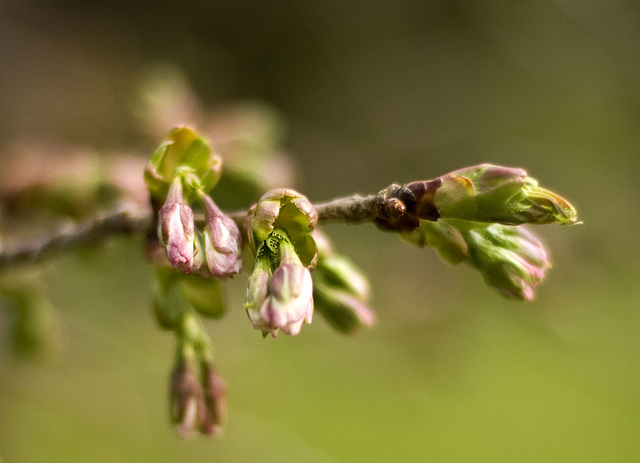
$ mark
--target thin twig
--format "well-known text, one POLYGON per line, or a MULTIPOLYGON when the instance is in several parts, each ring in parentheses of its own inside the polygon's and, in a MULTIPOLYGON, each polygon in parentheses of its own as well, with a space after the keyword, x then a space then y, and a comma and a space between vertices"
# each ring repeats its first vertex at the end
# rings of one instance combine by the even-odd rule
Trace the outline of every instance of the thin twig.
POLYGON ((6 269, 16 265, 35 263, 58 254, 84 247, 100 244, 112 237, 117 235, 136 234, 146 234, 152 224, 150 213, 135 212, 128 210, 117 210, 96 217, 91 220, 61 229, 50 235, 12 247, 4 244, 0 250, 0 270, 6 269))
MULTIPOLYGON (((101 244, 110 238, 119 235, 139 234, 144 235, 150 232, 154 222, 149 211, 116 210, 96 217, 90 220, 64 228, 41 238, 12 246, 7 243, 0 248, 0 270, 23 264, 32 264, 62 253, 80 248, 101 244)), ((319 216, 319 223, 340 223, 357 224, 372 221, 376 216, 376 202, 379 196, 375 195, 364 196, 354 195, 322 203, 315 206, 319 216)), ((240 225, 246 216, 246 211, 236 211, 228 214, 240 225)))

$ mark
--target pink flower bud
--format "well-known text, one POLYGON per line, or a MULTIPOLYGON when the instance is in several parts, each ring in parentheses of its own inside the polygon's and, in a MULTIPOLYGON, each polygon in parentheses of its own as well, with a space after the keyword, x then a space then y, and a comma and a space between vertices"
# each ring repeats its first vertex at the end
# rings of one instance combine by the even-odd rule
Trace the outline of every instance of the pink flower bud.
POLYGON ((158 224, 158 235, 167 256, 173 267, 186 273, 191 273, 193 269, 194 245, 194 215, 192 210, 184 201, 182 194, 182 186, 180 180, 173 182, 169 190, 165 204, 159 211, 158 224))
POLYGON ((216 436, 222 433, 224 423, 226 422, 227 413, 226 390, 226 384, 224 380, 218 373, 214 366, 211 362, 207 362, 204 367, 203 375, 204 377, 204 396, 206 408, 206 414, 200 428, 201 432, 208 435, 216 436))
POLYGON ((306 322, 311 324, 313 313, 313 284, 310 271, 300 261, 292 245, 283 239, 279 244, 280 256, 280 263, 271 276, 269 259, 264 257, 258 259, 254 270, 248 282, 247 289, 247 301, 245 305, 249 317, 255 329, 262 331, 264 335, 270 334, 276 338, 278 329, 286 334, 295 335, 299 333, 302 325, 306 322))
POLYGON ((274 338, 278 329, 286 334, 295 335, 299 333, 304 322, 311 323, 313 314, 313 285, 310 271, 300 264, 281 264, 274 272, 271 282, 271 293, 260 310, 260 315, 274 338))
POLYGON ((206 407, 203 389, 198 379, 196 368, 192 361, 183 358, 176 366, 172 374, 171 385, 171 410, 173 422, 177 424, 177 430, 180 437, 185 438, 191 437, 201 425, 206 414, 206 407))
POLYGON ((204 231, 204 249, 208 268, 211 274, 222 280, 226 280, 231 275, 237 274, 241 271, 242 263, 242 236, 235 222, 221 211, 209 196, 203 195, 201 196, 207 215, 207 224, 204 231))

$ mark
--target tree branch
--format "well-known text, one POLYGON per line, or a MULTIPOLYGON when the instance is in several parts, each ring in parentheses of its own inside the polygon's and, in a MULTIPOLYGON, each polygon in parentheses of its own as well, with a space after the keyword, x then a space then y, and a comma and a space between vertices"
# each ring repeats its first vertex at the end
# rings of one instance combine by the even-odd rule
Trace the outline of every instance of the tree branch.
MULTIPOLYGON (((102 244, 110 238, 118 235, 145 234, 152 232, 151 228, 154 222, 149 211, 116 210, 96 217, 85 222, 62 228, 54 233, 24 243, 20 243, 13 247, 3 243, 0 247, 0 271, 16 265, 37 263, 53 256, 80 248, 102 244)), ((376 216, 376 205, 380 195, 370 195, 366 196, 354 195, 315 205, 319 218, 319 223, 340 223, 357 224, 374 220, 376 216)), ((248 211, 236 211, 228 214, 231 218, 241 225, 248 211)))
POLYGON ((144 234, 148 232, 152 223, 151 216, 148 212, 125 210, 116 210, 96 217, 88 221, 63 228, 50 235, 11 247, 3 243, 0 247, 0 271, 16 265, 36 263, 55 255, 80 248, 101 244, 116 235, 139 234, 144 234))

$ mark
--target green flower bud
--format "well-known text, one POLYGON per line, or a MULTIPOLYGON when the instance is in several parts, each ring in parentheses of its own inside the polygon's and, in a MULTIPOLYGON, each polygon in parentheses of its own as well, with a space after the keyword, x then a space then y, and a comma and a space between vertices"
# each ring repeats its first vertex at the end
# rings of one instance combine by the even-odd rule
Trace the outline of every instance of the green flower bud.
POLYGON ((184 314, 191 309, 179 286, 177 274, 174 270, 169 270, 170 272, 176 274, 171 277, 163 280, 157 279, 154 289, 152 303, 155 316, 161 328, 168 330, 175 330, 179 328, 184 314))
POLYGON ((46 293, 40 286, 33 275, 28 275, 25 280, 12 281, 12 275, 9 282, 3 280, 0 284, 0 309, 4 308, 5 303, 15 312, 13 330, 13 345, 16 354, 27 357, 32 360, 42 361, 46 362, 56 360, 61 353, 64 342, 63 335, 55 308, 46 293))
POLYGON ((334 252, 328 238, 316 228, 313 235, 318 245, 318 263, 313 273, 314 297, 316 310, 338 331, 349 334, 364 326, 371 327, 376 323, 376 316, 368 303, 370 295, 370 285, 367 278, 362 272, 350 259, 334 252))
POLYGON ((334 254, 320 258, 318 265, 314 271, 314 282, 316 273, 321 276, 327 283, 333 287, 347 292, 362 300, 368 300, 370 293, 370 284, 367 278, 358 267, 354 264, 352 260, 343 255, 338 254, 334 254))
POLYGON ((482 222, 493 222, 513 225, 526 223, 545 224, 549 223, 572 224, 577 222, 577 214, 573 206, 561 197, 538 186, 538 182, 532 178, 522 169, 483 164, 452 172, 439 178, 441 182, 433 197, 433 203, 439 212, 440 217, 461 219, 482 222))
POLYGON ((504 296, 512 299, 530 301, 535 297, 535 291, 544 278, 550 265, 550 261, 545 248, 538 238, 524 227, 502 227, 498 225, 493 225, 483 229, 472 229, 466 234, 469 245, 471 264, 480 270, 487 284, 495 288, 504 296))
POLYGON ((263 195, 255 206, 250 209, 244 224, 250 247, 256 255, 262 253, 262 247, 268 240, 276 228, 284 230, 301 261, 306 267, 314 267, 317 256, 317 248, 311 234, 317 223, 318 215, 310 201, 302 195, 290 189, 279 189, 270 191, 263 195))
POLYGON ((220 284, 216 279, 206 278, 199 275, 183 275, 181 274, 179 278, 180 289, 186 300, 198 313, 205 317, 216 319, 221 318, 225 312, 225 302, 220 284))
POLYGON ((468 258, 468 246, 462 234, 459 229, 452 225, 450 220, 441 219, 436 222, 424 221, 420 222, 421 226, 409 232, 405 232, 400 234, 401 239, 413 245, 421 247, 428 246, 436 249, 441 259, 446 262, 452 264, 457 264, 468 258))
POLYGON ((369 305, 358 297, 354 296, 346 291, 341 291, 333 288, 317 278, 314 271, 314 292, 315 308, 333 328, 342 333, 351 334, 361 327, 371 327, 375 325, 377 321, 377 317, 369 305))
POLYGON ((205 361, 203 367, 203 385, 206 410, 206 414, 203 421, 200 426, 200 431, 205 434, 215 436, 220 435, 227 418, 226 384, 223 378, 218 373, 215 367, 211 361, 205 361))
POLYGON ((260 317, 260 310, 269 293, 269 284, 272 274, 270 261, 268 256, 257 257, 254 269, 247 281, 246 301, 244 305, 251 321, 254 326, 263 322, 260 317))
POLYGON ((487 224, 451 219, 441 219, 436 222, 422 221, 419 228, 403 235, 403 239, 419 246, 427 245, 436 248, 442 259, 453 264, 464 262, 479 270, 488 285, 495 288, 504 296, 513 299, 531 301, 535 296, 535 290, 543 280, 550 265, 549 256, 543 244, 532 232, 521 226, 510 226, 498 224, 487 224))
POLYGON ((166 196, 169 187, 177 177, 185 177, 187 189, 186 195, 189 202, 195 200, 198 191, 208 192, 213 188, 220 178, 222 163, 221 158, 216 154, 212 153, 210 145, 193 130, 187 127, 178 127, 169 132, 169 139, 160 145, 153 154, 151 160, 146 167, 144 176, 148 189, 153 197, 160 200, 166 196))

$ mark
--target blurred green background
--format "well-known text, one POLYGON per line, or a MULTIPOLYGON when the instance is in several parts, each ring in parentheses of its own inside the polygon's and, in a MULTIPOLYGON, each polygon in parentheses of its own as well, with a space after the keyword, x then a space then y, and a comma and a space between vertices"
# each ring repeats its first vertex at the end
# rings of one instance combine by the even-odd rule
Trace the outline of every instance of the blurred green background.
POLYGON ((584 224, 573 228, 545 227, 538 229, 551 248, 555 265, 533 304, 503 301, 472 269, 445 267, 430 250, 416 250, 370 226, 326 228, 337 244, 372 276, 379 327, 348 338, 332 332, 320 317, 297 337, 262 340, 241 311, 244 278, 229 283, 230 312, 223 320, 207 324, 229 389, 230 420, 223 439, 181 442, 168 424, 167 382, 173 355, 173 338, 156 327, 150 308, 151 274, 144 261, 141 238, 118 239, 109 248, 51 260, 40 273, 63 322, 66 349, 56 363, 25 362, 11 357, 7 314, 0 311, 0 460, 6 462, 241 461, 284 462, 432 461, 437 462, 640 462, 640 247, 638 243, 640 184, 640 2, 631 0, 424 1, 412 0, 349 1, 141 1, 3 0, 0 5, 0 142, 48 138, 95 146, 103 152, 131 147, 149 153, 158 141, 141 136, 134 114, 139 81, 154 65, 172 65, 184 72, 205 106, 213 108, 238 101, 258 101, 277 109, 287 126, 286 145, 300 171, 299 188, 315 202, 354 192, 371 193, 391 183, 432 177, 482 161, 522 167, 576 204, 584 224))

